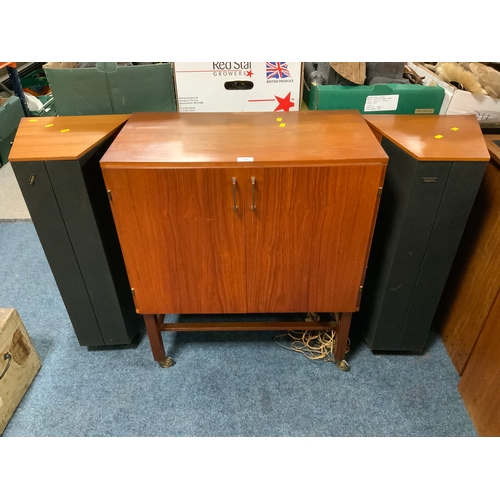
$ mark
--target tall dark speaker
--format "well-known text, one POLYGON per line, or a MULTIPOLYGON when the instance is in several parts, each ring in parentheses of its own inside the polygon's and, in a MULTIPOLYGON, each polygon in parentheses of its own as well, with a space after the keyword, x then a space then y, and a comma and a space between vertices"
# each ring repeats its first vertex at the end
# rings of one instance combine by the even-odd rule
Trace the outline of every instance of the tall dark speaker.
POLYGON ((363 335, 370 349, 376 351, 392 351, 423 352, 427 337, 452 264, 489 158, 488 151, 476 117, 472 115, 462 116, 440 115, 427 116, 407 115, 378 115, 365 118, 388 155, 389 160, 359 311, 353 316, 352 331, 363 335))
POLYGON ((136 313, 123 259, 99 163, 101 158, 130 115, 96 115, 92 116, 28 118, 22 119, 13 144, 9 158, 42 246, 79 342, 83 346, 99 346, 129 344, 144 327, 142 317, 136 313))

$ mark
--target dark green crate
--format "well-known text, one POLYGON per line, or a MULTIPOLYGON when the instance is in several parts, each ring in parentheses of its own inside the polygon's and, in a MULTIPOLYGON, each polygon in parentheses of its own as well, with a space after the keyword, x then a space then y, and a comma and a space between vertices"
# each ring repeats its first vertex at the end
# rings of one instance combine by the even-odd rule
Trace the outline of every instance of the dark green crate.
POLYGON ((21 84, 23 88, 29 88, 49 86, 48 81, 43 68, 40 68, 34 71, 33 71, 24 77, 21 78, 21 84))

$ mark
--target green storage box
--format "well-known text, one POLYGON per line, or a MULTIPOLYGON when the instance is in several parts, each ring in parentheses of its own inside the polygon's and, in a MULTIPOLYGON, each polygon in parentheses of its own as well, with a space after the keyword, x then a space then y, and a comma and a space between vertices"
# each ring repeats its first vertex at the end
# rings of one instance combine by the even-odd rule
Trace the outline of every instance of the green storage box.
POLYGON ((53 96, 58 115, 65 116, 69 115, 128 114, 136 112, 163 111, 176 111, 176 103, 171 63, 150 64, 131 66, 121 66, 113 62, 98 62, 96 67, 86 68, 65 67, 72 63, 49 63, 44 66, 45 73, 53 96))
POLYGON ((314 83, 310 87, 304 82, 303 99, 310 110, 332 110, 355 109, 364 114, 439 114, 444 95, 444 89, 438 86, 434 87, 409 84, 384 84, 351 86, 335 85, 318 85, 314 83))
POLYGON ((21 120, 25 115, 19 98, 16 96, 12 96, 8 98, 0 98, 0 166, 7 163, 12 141, 13 141, 18 127, 21 120))

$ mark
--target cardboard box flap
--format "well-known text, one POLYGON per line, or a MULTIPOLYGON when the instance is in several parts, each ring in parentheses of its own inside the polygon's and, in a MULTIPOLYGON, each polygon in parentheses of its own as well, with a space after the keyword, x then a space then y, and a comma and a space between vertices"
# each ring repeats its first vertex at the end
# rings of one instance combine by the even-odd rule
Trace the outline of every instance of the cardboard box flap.
POLYGON ((12 134, 16 130, 19 125, 20 121, 24 116, 24 112, 20 100, 17 96, 12 96, 7 99, 2 98, 2 102, 0 102, 0 141, 4 140, 12 134))
POLYGON ((49 63, 44 66, 47 78, 54 97, 56 107, 59 115, 64 116, 107 114, 127 114, 136 112, 155 111, 176 111, 176 105, 172 69, 170 63, 129 66, 120 66, 115 62, 98 62, 95 67, 85 68, 68 67, 64 68, 58 63, 49 63))
POLYGON ((133 112, 175 111, 177 107, 174 91, 172 69, 170 64, 127 66, 116 66, 116 63, 106 63, 105 70, 113 109, 113 113, 120 114, 133 112))
POLYGON ((109 98, 106 80, 106 74, 101 71, 97 71, 96 68, 52 67, 53 63, 48 63, 52 66, 45 65, 45 73, 54 98, 57 111, 61 115, 80 115, 113 114, 112 106, 109 98))

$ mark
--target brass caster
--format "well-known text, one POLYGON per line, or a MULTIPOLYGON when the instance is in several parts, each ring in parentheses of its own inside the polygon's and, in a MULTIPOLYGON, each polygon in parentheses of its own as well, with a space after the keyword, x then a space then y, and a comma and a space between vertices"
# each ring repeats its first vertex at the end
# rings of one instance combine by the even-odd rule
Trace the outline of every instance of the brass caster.
POLYGON ((335 360, 335 364, 341 371, 345 371, 346 372, 350 370, 350 367, 346 360, 335 360))
POLYGON ((167 368, 172 367, 175 363, 175 362, 172 358, 168 357, 166 357, 163 361, 159 361, 158 364, 163 368, 167 368))

